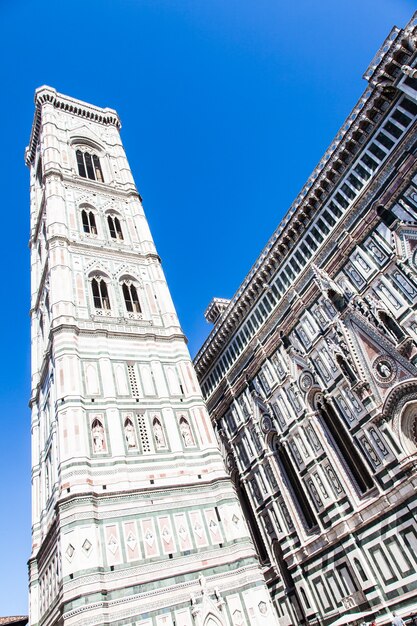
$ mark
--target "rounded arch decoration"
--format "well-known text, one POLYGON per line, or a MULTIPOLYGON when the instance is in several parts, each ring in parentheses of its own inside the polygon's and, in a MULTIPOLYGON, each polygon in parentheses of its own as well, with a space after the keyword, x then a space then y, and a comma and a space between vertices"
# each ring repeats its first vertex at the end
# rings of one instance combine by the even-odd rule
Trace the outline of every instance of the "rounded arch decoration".
POLYGON ((90 137, 81 135, 77 135, 72 137, 69 141, 69 145, 73 147, 74 151, 78 148, 84 149, 88 149, 90 151, 94 151, 100 156, 104 156, 106 152, 104 145, 100 142, 90 137))
POLYGON ((402 383, 397 384, 389 393, 384 403, 382 414, 382 420, 390 422, 392 429, 396 435, 403 449, 405 457, 417 454, 417 379, 415 378, 402 383))

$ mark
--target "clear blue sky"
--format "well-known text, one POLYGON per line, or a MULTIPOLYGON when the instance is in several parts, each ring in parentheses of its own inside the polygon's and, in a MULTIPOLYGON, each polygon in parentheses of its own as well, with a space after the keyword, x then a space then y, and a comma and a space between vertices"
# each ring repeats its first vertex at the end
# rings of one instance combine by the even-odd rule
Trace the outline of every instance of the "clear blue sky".
POLYGON ((3 148, 1 152, 3 239, 1 249, 5 285, 1 318, 2 346, 0 414, 1 418, 0 615, 27 613, 27 561, 30 551, 30 417, 27 403, 29 396, 29 256, 28 251, 29 181, 23 158, 33 118, 34 88, 47 83, 61 92, 98 105, 117 108, 123 122, 122 137, 185 333, 193 355, 210 330, 202 315, 212 296, 231 297, 283 215, 364 89, 361 76, 393 24, 404 26, 417 6, 410 0, 83 0, 0 0, 1 109, 3 148))

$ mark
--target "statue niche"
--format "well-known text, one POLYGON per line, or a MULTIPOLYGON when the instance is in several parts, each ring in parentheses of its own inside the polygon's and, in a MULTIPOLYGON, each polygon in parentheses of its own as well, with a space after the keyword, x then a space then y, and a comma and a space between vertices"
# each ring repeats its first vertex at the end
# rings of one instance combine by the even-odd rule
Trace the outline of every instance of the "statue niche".
POLYGON ((135 432, 134 427, 132 422, 128 417, 125 421, 124 427, 125 437, 128 448, 129 449, 135 449, 137 446, 135 432))
POLYGON ((156 447, 158 449, 162 449, 167 447, 166 445, 166 441, 163 429, 161 424, 158 418, 155 416, 153 420, 153 431, 156 447))
POLYGON ((385 329, 396 339, 397 343, 401 343, 405 339, 406 335, 394 318, 386 312, 382 310, 378 310, 377 314, 385 329))
POLYGON ((94 453, 101 453, 106 451, 106 447, 105 440, 104 430, 103 426, 99 420, 95 419, 92 424, 91 429, 93 448, 94 453))
POLYGON ((336 354, 335 358, 338 365, 345 377, 351 385, 355 385, 357 382, 357 378, 355 373, 352 368, 347 359, 346 359, 340 354, 336 354))

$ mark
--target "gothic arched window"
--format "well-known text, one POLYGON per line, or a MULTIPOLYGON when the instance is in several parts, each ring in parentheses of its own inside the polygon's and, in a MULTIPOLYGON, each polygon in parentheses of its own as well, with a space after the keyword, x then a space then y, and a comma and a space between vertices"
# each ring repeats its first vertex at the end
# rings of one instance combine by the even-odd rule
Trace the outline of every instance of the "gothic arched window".
POLYGON ((317 524, 316 516, 310 503, 308 495, 303 482, 295 469, 285 446, 279 443, 276 437, 273 441, 273 448, 275 455, 275 459, 280 470, 283 479, 287 486, 296 507, 301 512, 308 530, 314 528, 317 524))
POLYGON ((127 312, 137 313, 141 313, 141 307, 139 301, 137 290, 136 286, 129 280, 125 280, 122 284, 122 290, 126 308, 127 312))
POLYGON ((87 209, 83 209, 81 213, 83 229, 84 233, 90 234, 97 235, 97 230, 95 216, 93 211, 87 209))
POLYGON ((339 418, 332 406, 328 402, 324 401, 317 404, 319 413, 325 428, 331 436, 335 444, 335 450, 343 464, 346 466, 353 477, 359 489, 360 493, 364 494, 373 487, 374 483, 370 472, 356 446, 353 438, 346 434, 339 418))
POLYGON ((120 221, 118 217, 109 215, 107 219, 108 223, 109 231, 111 238, 116 239, 122 240, 124 239, 121 227, 120 221))
POLYGON ((108 292, 107 285, 104 279, 99 277, 100 278, 93 278, 91 282, 94 303, 95 309, 101 309, 110 310, 110 302, 108 292))
POLYGON ((101 182, 103 182, 103 176, 99 157, 91 151, 78 149, 76 151, 76 156, 79 176, 101 182))

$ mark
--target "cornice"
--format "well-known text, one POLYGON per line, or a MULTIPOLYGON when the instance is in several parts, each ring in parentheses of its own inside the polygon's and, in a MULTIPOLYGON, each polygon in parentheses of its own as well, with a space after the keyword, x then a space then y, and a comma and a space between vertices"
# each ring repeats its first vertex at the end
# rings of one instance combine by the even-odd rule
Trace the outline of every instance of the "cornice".
POLYGON ((233 332, 245 318, 248 312, 268 286, 268 282, 277 265, 288 253, 288 249, 296 245, 313 219, 316 212, 321 209, 339 181, 344 176, 349 165, 356 157, 359 150, 364 144, 364 138, 372 136, 388 107, 403 93, 393 88, 402 76, 400 63, 393 61, 396 54, 401 55, 401 64, 407 55, 407 64, 415 57, 417 22, 417 12, 404 30, 393 29, 374 59, 365 74, 371 84, 365 91, 344 123, 331 144, 287 212, 229 304, 194 359, 194 363, 197 373, 207 372, 219 351, 223 348, 233 332), (386 90, 388 77, 392 90, 386 90), (384 84, 379 80, 383 74, 385 78, 384 84))
MULTIPOLYGON (((318 296, 318 289, 310 262, 305 267, 264 324, 250 341, 225 377, 220 382, 206 402, 213 419, 223 414, 230 402, 231 397, 239 395, 246 384, 246 377, 253 378, 264 359, 270 357, 276 348, 276 334, 272 331, 280 324, 279 328, 287 335, 298 321, 298 310, 307 310, 318 296), (293 314, 281 324, 289 305, 293 314), (262 345, 262 352, 257 348, 262 345)), ((314 260, 315 264, 323 268, 330 276, 335 276, 340 272, 358 241, 365 238, 380 221, 376 211, 370 210, 365 219, 362 214, 370 204, 374 206, 384 200, 385 206, 392 206, 410 184, 408 174, 410 167, 396 170, 395 165, 400 151, 398 147, 391 156, 388 162, 373 181, 366 194, 359 199, 336 227, 331 238, 325 243, 314 260)), ((406 149, 413 145, 417 137, 417 128, 409 137, 407 143, 401 146, 406 149)), ((417 162, 414 156, 413 165, 417 162)))
POLYGON ((101 108, 59 93, 51 87, 47 86, 42 86, 35 91, 35 114, 29 144, 25 152, 25 161, 28 166, 33 162, 38 141, 41 124, 42 111, 42 107, 47 104, 51 105, 70 114, 105 125, 113 125, 120 131, 121 125, 119 117, 116 111, 110 108, 101 108))

